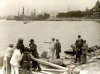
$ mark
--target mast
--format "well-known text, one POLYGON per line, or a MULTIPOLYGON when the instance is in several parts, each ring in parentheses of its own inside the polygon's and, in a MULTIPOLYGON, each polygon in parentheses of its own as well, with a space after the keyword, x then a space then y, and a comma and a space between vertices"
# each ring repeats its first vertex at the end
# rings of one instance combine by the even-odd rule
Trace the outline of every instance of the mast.
POLYGON ((70 11, 70 7, 68 7, 68 13, 70 11))
POLYGON ((23 8, 22 15, 24 15, 24 6, 23 8))

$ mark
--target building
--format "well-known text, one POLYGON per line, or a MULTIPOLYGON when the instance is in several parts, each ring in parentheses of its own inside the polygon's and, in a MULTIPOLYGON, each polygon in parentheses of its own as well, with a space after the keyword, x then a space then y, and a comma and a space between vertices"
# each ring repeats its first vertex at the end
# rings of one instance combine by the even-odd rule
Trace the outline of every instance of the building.
POLYGON ((6 20, 15 20, 15 16, 13 15, 9 15, 11 16, 8 16, 7 15, 6 20))
POLYGON ((95 3, 97 4, 93 7, 93 17, 96 18, 100 18, 100 1, 99 0, 95 3))

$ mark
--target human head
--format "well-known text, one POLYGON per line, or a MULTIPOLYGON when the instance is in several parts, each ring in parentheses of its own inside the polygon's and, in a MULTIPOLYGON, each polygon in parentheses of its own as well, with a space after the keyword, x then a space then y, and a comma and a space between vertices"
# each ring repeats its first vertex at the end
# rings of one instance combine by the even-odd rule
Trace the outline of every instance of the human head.
POLYGON ((55 38, 52 38, 52 41, 55 41, 55 38))
POLYGON ((56 39, 56 42, 59 42, 59 39, 56 39))
POLYGON ((23 43, 23 38, 19 38, 18 41, 18 43, 23 43))
POLYGON ((9 44, 9 47, 13 48, 15 46, 13 44, 9 44))
POLYGON ((81 35, 78 35, 78 38, 81 38, 81 35))
POLYGON ((30 42, 33 43, 34 41, 34 39, 30 39, 30 42))

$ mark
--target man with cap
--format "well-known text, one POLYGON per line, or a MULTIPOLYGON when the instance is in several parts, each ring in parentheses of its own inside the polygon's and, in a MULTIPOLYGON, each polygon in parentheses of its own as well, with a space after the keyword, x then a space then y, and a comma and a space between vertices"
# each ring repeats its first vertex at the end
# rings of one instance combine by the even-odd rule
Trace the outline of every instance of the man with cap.
POLYGON ((24 48, 23 39, 21 38, 19 38, 17 44, 17 49, 20 49, 22 55, 23 51, 24 53, 24 48))
POLYGON ((81 35, 78 35, 78 38, 75 43, 76 45, 76 57, 75 61, 76 63, 78 59, 80 63, 81 61, 81 57, 83 44, 83 38, 82 40, 81 35))
POLYGON ((60 57, 61 49, 61 45, 58 39, 56 39, 55 49, 56 51, 55 56, 56 54, 56 59, 59 59, 60 57))
MULTIPOLYGON (((34 44, 34 39, 30 39, 30 44, 29 45, 31 54, 35 57, 33 58, 38 58, 39 60, 39 55, 37 51, 37 47, 35 43, 34 44)), ((34 60, 32 60, 32 65, 33 63, 32 67, 36 69, 37 67, 39 72, 40 70, 41 72, 41 68, 38 62, 34 60)))

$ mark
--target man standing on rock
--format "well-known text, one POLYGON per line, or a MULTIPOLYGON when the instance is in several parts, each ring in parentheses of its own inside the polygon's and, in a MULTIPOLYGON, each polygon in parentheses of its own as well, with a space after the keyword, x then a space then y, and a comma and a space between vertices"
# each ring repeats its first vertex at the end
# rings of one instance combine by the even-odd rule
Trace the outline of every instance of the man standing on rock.
POLYGON ((58 39, 56 39, 55 49, 56 51, 55 56, 56 54, 56 59, 59 59, 60 57, 61 49, 61 45, 58 39))
POLYGON ((81 61, 81 57, 83 44, 83 40, 79 34, 78 37, 78 38, 75 43, 76 45, 76 56, 75 63, 76 63, 78 59, 80 63, 81 61))

